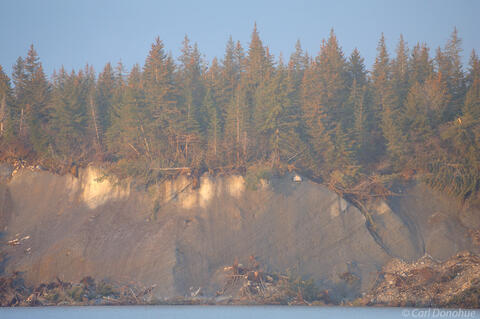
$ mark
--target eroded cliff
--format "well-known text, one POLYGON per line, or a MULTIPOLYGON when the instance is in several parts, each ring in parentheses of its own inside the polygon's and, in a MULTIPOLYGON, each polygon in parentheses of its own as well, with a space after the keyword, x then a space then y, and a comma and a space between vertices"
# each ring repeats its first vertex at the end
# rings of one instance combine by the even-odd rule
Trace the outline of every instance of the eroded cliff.
POLYGON ((126 181, 116 182, 103 178, 100 169, 90 167, 80 170, 78 178, 71 175, 58 176, 38 169, 22 169, 12 175, 4 172, 0 177, 0 220, 2 232, 3 272, 22 271, 28 281, 35 283, 46 282, 58 277, 64 280, 77 281, 86 276, 128 283, 133 282, 147 286, 156 284, 155 294, 160 297, 183 295, 201 286, 204 293, 212 295, 223 283, 223 268, 238 258, 241 263, 253 254, 270 271, 282 272, 288 269, 295 273, 315 280, 317 284, 329 290, 335 298, 352 298, 372 287, 381 268, 393 257, 411 261, 426 255, 442 260, 461 250, 479 251, 471 235, 478 225, 478 212, 462 208, 421 185, 414 185, 403 190, 403 195, 384 201, 373 202, 368 206, 370 225, 361 211, 325 187, 305 179, 299 183, 293 182, 290 175, 261 182, 256 190, 247 188, 242 176, 202 176, 197 187, 185 176, 163 182, 146 190, 126 181), (16 240, 17 244, 8 245, 7 241, 16 240))

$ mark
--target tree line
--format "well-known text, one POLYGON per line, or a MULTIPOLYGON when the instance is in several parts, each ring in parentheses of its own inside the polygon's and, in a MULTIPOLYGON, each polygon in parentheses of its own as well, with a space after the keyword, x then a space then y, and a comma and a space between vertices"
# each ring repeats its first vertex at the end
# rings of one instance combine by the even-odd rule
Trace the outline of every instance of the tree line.
POLYGON ((444 47, 432 53, 425 43, 410 48, 401 36, 393 54, 388 52, 383 34, 378 43, 376 60, 369 71, 357 48, 348 57, 344 54, 333 31, 321 44, 319 53, 314 57, 303 51, 299 41, 288 61, 274 57, 263 43, 255 25, 248 47, 244 49, 240 42, 229 39, 223 58, 206 63, 196 44, 185 37, 180 57, 175 61, 158 37, 153 43, 143 66, 135 65, 128 73, 121 63, 115 66, 108 62, 98 77, 90 65, 81 70, 68 72, 62 67, 48 79, 32 45, 26 57, 17 59, 10 79, 0 66, 0 154, 3 159, 14 158, 30 159, 51 167, 92 162, 104 163, 118 175, 144 177, 147 182, 154 182, 166 174, 170 168, 187 167, 193 171, 240 169, 247 172, 297 170, 340 191, 376 193, 374 189, 398 179, 420 178, 434 187, 464 200, 477 198, 480 185, 480 69, 479 58, 473 50, 467 68, 461 62, 461 40, 455 28, 444 47))

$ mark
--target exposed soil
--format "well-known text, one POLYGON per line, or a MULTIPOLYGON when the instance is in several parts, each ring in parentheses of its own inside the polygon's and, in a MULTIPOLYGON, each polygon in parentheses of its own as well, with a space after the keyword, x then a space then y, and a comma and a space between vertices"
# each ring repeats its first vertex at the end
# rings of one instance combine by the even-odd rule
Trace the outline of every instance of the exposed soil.
MULTIPOLYGON (((194 188, 192 180, 185 176, 170 179, 146 189, 127 181, 112 182, 102 178, 102 172, 94 167, 82 168, 75 174, 56 175, 36 166, 0 166, 0 276, 21 272, 26 288, 22 304, 43 283, 70 282, 73 288, 80 284, 83 278, 90 276, 98 282, 109 282, 114 288, 131 287, 139 291, 155 285, 150 302, 195 303, 241 303, 320 304, 329 303, 346 304, 371 290, 382 277, 376 274, 393 258, 411 263, 426 254, 441 262, 463 250, 479 253, 480 209, 463 207, 420 184, 397 191, 401 196, 371 202, 361 210, 324 186, 305 179, 295 182, 292 174, 261 181, 256 189, 250 189, 241 175, 212 176, 205 173, 194 188), (240 264, 250 265, 248 256, 253 256, 262 263, 261 269, 251 270, 239 267, 237 280, 225 286, 231 273, 223 271, 238 257, 240 264), (258 271, 259 281, 252 281, 252 272, 258 271), (280 291, 281 286, 291 287, 280 291)), ((74 303, 122 302, 109 295, 74 303)), ((461 298, 474 298, 477 289, 474 284, 461 298)), ((438 275, 419 269, 420 275, 435 281, 438 275)), ((380 299, 369 304, 390 304, 380 299)))

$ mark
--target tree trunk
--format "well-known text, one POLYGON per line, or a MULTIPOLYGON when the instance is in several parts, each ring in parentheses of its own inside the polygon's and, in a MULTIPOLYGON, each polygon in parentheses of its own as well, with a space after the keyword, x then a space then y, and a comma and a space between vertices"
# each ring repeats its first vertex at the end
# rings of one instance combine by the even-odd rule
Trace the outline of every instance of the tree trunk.
POLYGON ((6 98, 4 94, 0 107, 0 136, 3 136, 4 130, 4 123, 6 119, 6 98))
POLYGON ((217 124, 215 120, 214 133, 214 154, 216 160, 217 154, 217 124))
POLYGON ((24 110, 22 107, 21 112, 20 118, 19 129, 19 136, 22 136, 23 132, 23 124, 24 114, 24 110))
POLYGON ((185 140, 185 160, 187 164, 188 162, 188 147, 189 139, 189 135, 186 135, 185 140))
POLYGON ((99 134, 98 126, 97 125, 97 121, 96 117, 94 104, 92 95, 90 98, 90 106, 92 115, 92 119, 93 121, 96 134, 97 144, 98 142, 99 147, 101 147, 100 139, 99 134))
POLYGON ((248 132, 244 131, 243 138, 243 151, 244 163, 248 162, 247 161, 247 133, 248 132))
POLYGON ((237 96, 236 111, 236 143, 235 147, 236 151, 236 159, 237 165, 239 164, 240 160, 239 148, 240 144, 240 128, 239 109, 239 105, 238 98, 237 96))

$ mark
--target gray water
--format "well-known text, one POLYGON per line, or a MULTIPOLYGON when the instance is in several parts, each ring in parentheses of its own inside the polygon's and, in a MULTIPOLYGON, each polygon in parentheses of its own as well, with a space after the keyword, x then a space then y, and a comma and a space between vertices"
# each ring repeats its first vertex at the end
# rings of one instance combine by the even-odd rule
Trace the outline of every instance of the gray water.
POLYGON ((480 310, 401 308, 382 308, 304 307, 258 306, 249 307, 245 306, 98 306, 96 307, 48 307, 26 308, 0 308, 0 318, 30 318, 47 319, 66 318, 70 319, 83 318, 93 319, 102 318, 140 318, 144 319, 185 318, 199 319, 206 318, 221 318, 236 319, 259 318, 275 319, 292 318, 300 319, 309 318, 321 319, 326 318, 338 318, 342 319, 353 318, 357 319, 370 318, 480 318, 480 310))

